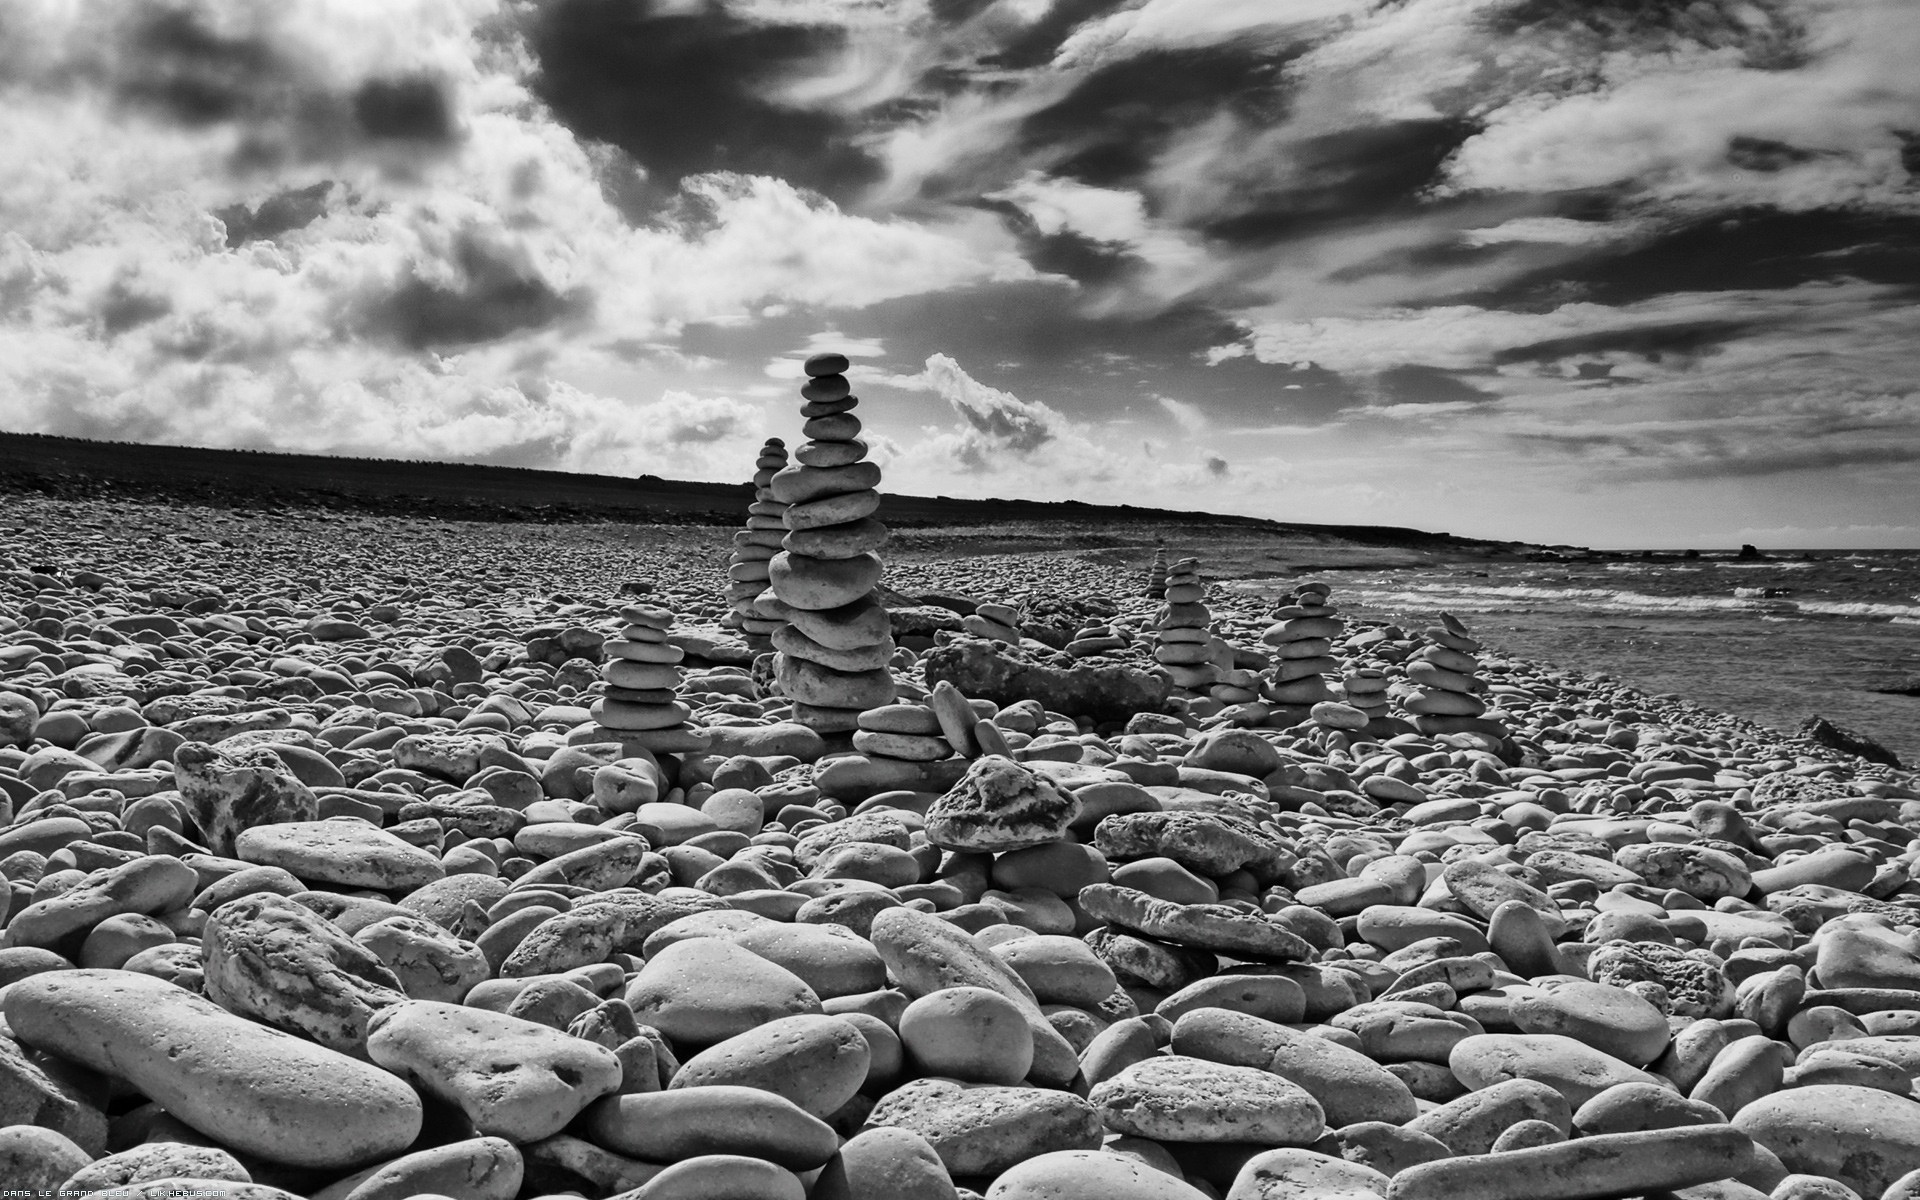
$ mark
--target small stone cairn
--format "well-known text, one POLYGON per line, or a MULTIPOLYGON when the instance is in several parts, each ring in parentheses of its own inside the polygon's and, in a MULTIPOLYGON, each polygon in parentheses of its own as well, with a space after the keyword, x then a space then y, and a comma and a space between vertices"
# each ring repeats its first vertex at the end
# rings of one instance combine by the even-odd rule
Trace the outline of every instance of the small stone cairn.
POLYGON ((1343 680, 1344 703, 1364 713, 1371 722, 1388 716, 1390 700, 1388 693, 1389 679, 1386 672, 1377 668, 1357 667, 1348 671, 1343 680))
POLYGON ((1189 691, 1204 691, 1218 681, 1219 672, 1214 660, 1218 652, 1211 631, 1211 610, 1203 603, 1204 587, 1199 577, 1197 558, 1184 558, 1174 563, 1167 576, 1163 603, 1155 618, 1157 633, 1154 658, 1168 674, 1176 687, 1189 691))
POLYGON ((619 611, 624 624, 618 636, 603 643, 606 660, 601 670, 607 686, 604 696, 591 705, 590 714, 599 726, 624 745, 637 745, 653 753, 677 753, 705 749, 707 735, 686 725, 692 710, 676 696, 682 677, 683 650, 667 640, 676 616, 670 610, 651 604, 628 604, 619 611))
POLYGON ((1108 622, 1098 622, 1085 625, 1078 629, 1065 648, 1065 652, 1076 659, 1081 659, 1125 651, 1132 643, 1131 639, 1119 632, 1113 624, 1108 622))
POLYGON ((1504 726, 1484 718, 1487 706, 1477 693, 1483 687, 1478 677, 1480 663, 1472 655, 1483 647, 1451 613, 1440 614, 1440 624, 1423 631, 1430 644, 1417 651, 1407 664, 1406 675, 1413 687, 1401 700, 1419 732, 1430 735, 1467 732, 1488 733, 1498 737, 1507 734, 1504 726))
POLYGON ((743 630, 754 649, 765 649, 770 636, 783 622, 766 607, 770 561, 778 552, 786 532, 783 518, 787 505, 774 499, 769 486, 775 474, 788 465, 788 455, 782 438, 768 438, 757 460, 754 478, 755 498, 749 508, 748 526, 734 535, 734 550, 730 556, 728 597, 731 607, 727 624, 743 630))
POLYGON ((1276 609, 1272 615, 1278 620, 1262 634, 1262 641, 1273 648, 1273 662, 1262 688, 1262 697, 1274 707, 1282 719, 1294 724, 1307 719, 1314 705, 1334 698, 1325 675, 1340 671, 1340 663, 1332 656, 1333 640, 1343 634, 1345 626, 1329 602, 1330 589, 1324 583, 1310 582, 1296 585, 1291 602, 1276 609))
POLYGON ((1209 697, 1223 705, 1232 705, 1256 702, 1260 695, 1260 678, 1257 672, 1243 668, 1230 668, 1222 669, 1218 682, 1214 683, 1209 690, 1209 697))
POLYGON ((793 703, 793 719, 823 734, 856 730, 861 711, 891 704, 897 692, 888 664, 895 650, 888 614, 874 593, 884 566, 875 551, 887 542, 887 527, 872 517, 879 504, 880 469, 869 460, 845 371, 849 364, 845 355, 824 352, 806 359, 802 414, 807 441, 795 451, 796 464, 774 473, 768 486, 773 500, 785 504, 783 550, 769 562, 769 579, 777 604, 769 606, 787 623, 772 633, 775 684, 793 703))
POLYGON ((1164 545, 1157 545, 1149 568, 1146 585, 1146 596, 1152 599, 1164 599, 1167 586, 1168 568, 1167 553, 1164 545))
POLYGON ((998 642, 1018 646, 1022 637, 1019 625, 1019 613, 1014 607, 1002 603, 988 602, 979 605, 974 612, 962 618, 962 627, 966 632, 998 642))
POLYGON ((857 728, 852 739, 854 749, 872 759, 914 763, 928 763, 950 758, 955 754, 955 747, 945 734, 939 714, 930 705, 917 703, 894 703, 866 710, 859 715, 857 728))

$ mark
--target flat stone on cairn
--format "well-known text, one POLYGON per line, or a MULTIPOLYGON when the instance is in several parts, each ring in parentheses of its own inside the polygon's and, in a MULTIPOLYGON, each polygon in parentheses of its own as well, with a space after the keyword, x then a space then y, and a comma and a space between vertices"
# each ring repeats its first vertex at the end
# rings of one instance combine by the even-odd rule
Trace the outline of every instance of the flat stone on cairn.
POLYGON ((1441 612, 1441 624, 1423 631, 1431 643, 1415 653, 1407 665, 1407 679, 1415 686, 1401 701, 1419 732, 1430 735, 1468 732, 1488 734, 1495 737, 1508 736, 1505 726, 1484 718, 1487 706, 1476 693, 1482 686, 1478 677, 1480 663, 1471 655, 1483 647, 1454 616, 1441 612))
POLYGON ((1197 558, 1183 558, 1174 564, 1167 577, 1165 602, 1155 615, 1157 633, 1154 658, 1178 688, 1191 692, 1208 689, 1219 679, 1220 671, 1215 662, 1219 652, 1211 627, 1211 612, 1203 602, 1204 588, 1199 576, 1197 558))
POLYGON ((1328 601, 1330 589, 1323 583, 1310 582, 1296 585, 1292 603, 1277 608, 1272 615, 1278 620, 1262 634, 1262 641, 1273 648, 1273 664, 1263 684, 1262 697, 1275 707, 1275 717, 1270 723, 1282 726, 1298 724, 1308 719, 1313 706, 1335 698, 1325 676, 1342 668, 1332 653, 1334 640, 1343 634, 1345 626, 1328 601))
POLYGON ((618 636, 603 643, 607 659, 601 671, 607 685, 605 694, 589 708, 593 720, 610 735, 608 740, 639 746, 653 753, 681 753, 705 750, 709 742, 706 733, 686 726, 692 710, 677 698, 684 652, 666 639, 675 615, 665 608, 647 604, 632 604, 621 608, 620 617, 625 623, 618 636))
POLYGON ((1162 544, 1156 546, 1149 569, 1146 587, 1146 597, 1153 599, 1164 599, 1168 583, 1168 567, 1166 547, 1162 544))
POLYGON ((806 359, 803 413, 808 440, 794 453, 798 463, 775 473, 768 486, 774 500, 785 504, 783 550, 770 561, 769 577, 780 615, 789 623, 773 633, 775 681, 792 703, 794 720, 821 733, 854 731, 861 711, 891 703, 897 691, 888 665, 894 650, 889 618, 874 592, 883 568, 876 551, 887 542, 888 529, 871 516, 878 509, 880 469, 868 460, 847 377, 848 359, 838 353, 821 353, 806 359))
POLYGON ((782 438, 768 438, 756 462, 754 480, 755 498, 749 507, 748 526, 734 535, 734 549, 729 558, 728 600, 731 606, 728 623, 742 629, 756 649, 766 649, 765 641, 783 622, 765 604, 771 559, 779 552, 786 531, 784 517, 787 505, 773 498, 770 486, 774 475, 788 466, 788 455, 782 438))

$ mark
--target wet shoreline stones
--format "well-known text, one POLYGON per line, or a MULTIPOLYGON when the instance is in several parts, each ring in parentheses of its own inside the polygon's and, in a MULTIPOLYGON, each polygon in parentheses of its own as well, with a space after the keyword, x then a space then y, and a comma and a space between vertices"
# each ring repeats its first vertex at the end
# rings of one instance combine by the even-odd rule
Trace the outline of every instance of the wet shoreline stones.
MULTIPOLYGON (((154 558, 111 534, 117 568, 60 566, 59 547, 108 546, 101 530, 156 527, 154 514, 49 505, 0 553, 0 1158, 11 1182, 116 1195, 819 1198, 821 1200, 1524 1196, 1911 1200, 1920 1191, 1920 794, 1912 778, 1603 679, 1507 657, 1444 622, 1413 634, 1337 618, 1327 589, 1298 584, 1282 614, 1206 592, 1209 625, 1223 643, 1312 620, 1261 644, 1329 687, 1314 705, 1127 692, 1153 701, 1094 712, 1095 691, 981 697, 934 677, 943 660, 991 643, 960 630, 885 647, 886 702, 815 707, 771 688, 736 632, 724 530, 702 573, 637 551, 622 569, 613 535, 418 526, 402 582, 381 527, 307 525, 296 513, 256 546, 243 520, 154 558), (1379 716, 1363 696, 1435 695, 1469 679, 1490 712, 1379 716), (357 592, 310 581, 354 563, 357 592)), ((897 584, 1033 615, 1045 582, 1113 598, 1085 659, 1028 638, 993 650, 1065 678, 1075 668, 1150 675, 1158 608, 1137 575, 1064 556, 889 566, 897 584)), ((845 420, 808 430, 801 466, 859 463, 845 420)), ((891 623, 858 614, 841 650, 882 646, 891 623)), ((849 396, 819 399, 818 416, 846 416, 849 396)))

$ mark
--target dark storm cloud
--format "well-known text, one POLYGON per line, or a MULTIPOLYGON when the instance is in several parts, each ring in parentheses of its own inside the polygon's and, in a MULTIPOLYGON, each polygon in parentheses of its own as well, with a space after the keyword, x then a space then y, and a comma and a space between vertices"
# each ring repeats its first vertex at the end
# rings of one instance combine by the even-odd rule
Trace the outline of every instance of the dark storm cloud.
POLYGON ((1598 55, 1627 52, 1653 52, 1681 45, 1738 49, 1744 66, 1761 70, 1791 70, 1807 62, 1806 27, 1789 0, 1742 0, 1738 4, 1711 0, 1520 0, 1492 10, 1484 20, 1489 31, 1499 37, 1529 36, 1550 38, 1565 47, 1567 64, 1575 68, 1598 69, 1598 55))
POLYGON ((831 25, 773 25, 743 21, 714 0, 690 10, 642 0, 562 0, 535 9, 526 35, 540 67, 535 90, 580 135, 609 143, 627 152, 660 186, 663 199, 684 176, 713 171, 771 175, 839 199, 879 177, 879 166, 853 143, 859 126, 829 113, 783 105, 770 94, 780 84, 804 76, 845 43, 846 31, 831 25))
MULTIPOLYGON (((103 95, 124 113, 194 132, 230 127, 240 132, 229 164, 237 171, 256 173, 286 165, 397 151, 386 165, 404 175, 417 167, 420 154, 446 151, 461 140, 449 83, 429 73, 341 80, 324 72, 270 20, 220 20, 215 5, 164 0, 127 0, 86 10, 87 23, 65 42, 43 46, 38 54, 10 58, 0 51, 0 83, 10 76, 47 91, 103 95)), ((0 14, 0 41, 10 36, 0 14)))
POLYGON ((362 131, 370 138, 385 140, 443 142, 455 137, 456 127, 445 91, 436 80, 415 76, 391 79, 372 79, 361 85, 352 95, 353 114, 362 131))
POLYGON ((134 17, 128 38, 127 74, 116 84, 121 98, 137 106, 151 108, 185 125, 201 125, 258 116, 274 103, 296 65, 283 62, 267 43, 259 39, 226 37, 209 30, 190 10, 151 9, 134 17))
POLYGON ((591 294, 581 291, 561 294, 536 273, 471 232, 457 235, 450 260, 462 276, 454 288, 413 275, 392 290, 367 304, 357 324, 367 336, 391 340, 410 350, 460 346, 497 340, 520 332, 539 329, 585 313, 591 307, 591 294))
POLYGON ((1019 128, 1019 148, 1030 157, 1050 162, 1053 173, 1096 186, 1132 185, 1176 138, 1219 113, 1228 112, 1267 122, 1276 119, 1284 105, 1283 56, 1232 44, 1145 53, 1094 69, 1076 83, 1066 96, 1027 117, 1019 128))
POLYGON ((1045 274, 1063 276, 1083 284, 1113 285, 1122 283, 1141 269, 1143 262, 1125 243, 1099 240, 1071 230, 1043 232, 1032 217, 1011 201, 990 199, 979 206, 999 214, 1018 239, 1022 256, 1037 270, 1045 274))
MULTIPOLYGON (((24 83, 49 93, 100 95, 124 114, 194 132, 229 127, 239 132, 229 164, 236 172, 263 173, 285 165, 397 152, 384 166, 404 175, 417 168, 420 155, 448 150, 460 140, 449 83, 429 73, 414 73, 385 78, 338 79, 326 73, 270 19, 221 20, 216 5, 167 0, 128 0, 88 7, 66 37, 9 57, 0 47, 0 82, 24 83)), ((24 40, 0 11, 0 40, 24 40)))
POLYGON ((114 282, 102 297, 97 309, 97 315, 103 331, 111 337, 164 317, 173 311, 173 304, 166 296, 153 294, 122 279, 114 282))
POLYGON ((1677 322, 1669 325, 1597 332, 1535 342, 1494 352, 1490 360, 1497 365, 1525 362, 1549 363, 1591 355, 1617 353, 1633 355, 1652 363, 1692 359, 1710 353, 1726 343, 1746 335, 1754 328, 1751 322, 1729 319, 1677 322))
POLYGON ((1499 397, 1475 386, 1457 373, 1424 366, 1410 365, 1390 368, 1376 374, 1373 379, 1389 404, 1414 404, 1480 402, 1492 401, 1499 397))
MULTIPOLYGON (((1028 69, 1043 66, 1054 56, 1067 36, 1083 23, 1127 6, 1130 0, 1056 0, 1038 19, 982 58, 983 65, 1008 69, 1028 69)), ((949 0, 948 4, 936 4, 936 11, 948 6, 956 11, 978 11, 991 5, 977 0, 949 0)))
POLYGON ((1823 470, 1920 465, 1920 441, 1910 440, 1893 444, 1852 441, 1823 442, 1811 436, 1801 444, 1773 446, 1757 438, 1723 434, 1612 435, 1601 433, 1556 434, 1534 433, 1515 436, 1518 442, 1583 458, 1602 456, 1614 462, 1614 473, 1621 479, 1660 479, 1755 478, 1823 470))
POLYGON ((1654 232, 1589 249, 1577 257, 1521 275, 1490 290, 1451 297, 1449 301, 1521 310, 1551 307, 1575 299, 1614 305, 1629 304, 1672 293, 1783 289, 1840 278, 1920 288, 1920 215, 1849 208, 1822 208, 1793 212, 1751 206, 1657 223, 1654 232))
POLYGON ((1329 225, 1350 224, 1445 207, 1454 202, 1432 200, 1426 195, 1449 156, 1479 128, 1469 119, 1449 117, 1400 121, 1307 138, 1289 147, 1294 182, 1220 198, 1219 206, 1231 212, 1207 221, 1200 228, 1210 236, 1234 242, 1260 244, 1299 238, 1329 225))
POLYGON ((1729 140, 1727 156, 1729 162, 1744 169, 1769 173, 1783 170, 1790 166, 1809 162, 1821 157, 1821 152, 1797 147, 1776 140, 1740 135, 1729 140))
POLYGON ((309 186, 277 193, 253 207, 238 204, 215 210, 214 214, 226 225, 226 245, 234 249, 254 240, 271 240, 283 234, 302 229, 325 214, 329 196, 334 185, 327 180, 309 186))

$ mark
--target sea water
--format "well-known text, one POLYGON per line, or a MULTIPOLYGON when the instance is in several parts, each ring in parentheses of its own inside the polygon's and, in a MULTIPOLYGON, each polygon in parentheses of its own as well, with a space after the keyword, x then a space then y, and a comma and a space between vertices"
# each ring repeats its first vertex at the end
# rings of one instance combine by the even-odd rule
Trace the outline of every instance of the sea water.
POLYGON ((1772 552, 1761 560, 1666 555, 1615 561, 1528 562, 1425 568, 1326 572, 1336 606, 1357 617, 1400 621, 1417 627, 1420 618, 1442 610, 1454 613, 1492 648, 1565 667, 1604 673, 1645 692, 1677 694, 1695 703, 1788 731, 1813 713, 1875 739, 1910 766, 1920 762, 1920 697, 1877 693, 1871 688, 1920 684, 1920 551, 1772 552))

